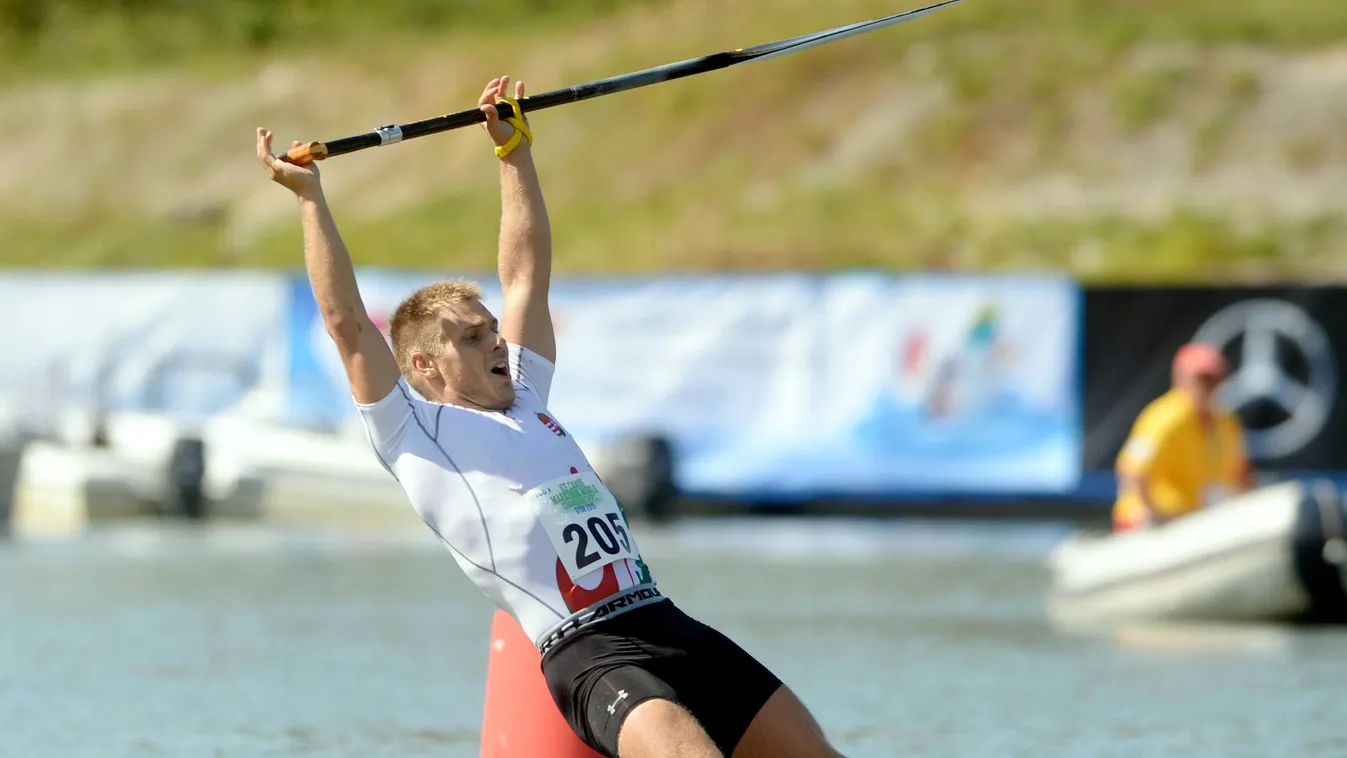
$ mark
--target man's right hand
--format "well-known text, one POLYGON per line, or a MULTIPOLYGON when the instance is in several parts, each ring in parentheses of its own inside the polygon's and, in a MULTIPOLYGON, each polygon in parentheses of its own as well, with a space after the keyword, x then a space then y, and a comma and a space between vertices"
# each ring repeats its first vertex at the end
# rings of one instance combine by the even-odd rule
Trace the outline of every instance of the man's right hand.
MULTIPOLYGON (((273 133, 260 126, 257 130, 257 156, 272 180, 290 190, 301 200, 316 200, 322 196, 321 178, 315 161, 304 165, 298 165, 277 159, 272 152, 273 133)), ((296 140, 291 147, 298 147, 304 143, 296 140)))
POLYGON ((337 347, 356 402, 364 404, 376 403, 391 394, 400 377, 399 367, 387 342, 370 320, 360 295, 352 261, 330 210, 324 201, 318 169, 313 163, 301 166, 278 160, 271 152, 272 133, 260 127, 257 131, 257 151, 259 160, 273 181, 292 191, 300 200, 300 219, 303 230, 305 263, 313 293, 325 326, 337 347))

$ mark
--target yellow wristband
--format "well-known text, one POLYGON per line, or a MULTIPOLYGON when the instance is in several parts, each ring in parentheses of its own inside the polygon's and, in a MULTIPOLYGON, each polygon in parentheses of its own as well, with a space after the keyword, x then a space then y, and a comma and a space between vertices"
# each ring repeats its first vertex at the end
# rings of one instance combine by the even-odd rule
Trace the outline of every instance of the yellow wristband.
POLYGON ((495 147, 495 153, 497 157, 503 160, 513 153, 523 139, 523 133, 516 128, 515 132, 506 143, 495 147))
POLYGON ((515 115, 504 120, 514 127, 514 133, 505 145, 496 146, 495 151, 497 157, 503 160, 515 151, 522 140, 528 139, 530 146, 534 143, 531 131, 523 116, 523 111, 518 101, 511 98, 499 99, 498 104, 504 103, 510 105, 515 115))

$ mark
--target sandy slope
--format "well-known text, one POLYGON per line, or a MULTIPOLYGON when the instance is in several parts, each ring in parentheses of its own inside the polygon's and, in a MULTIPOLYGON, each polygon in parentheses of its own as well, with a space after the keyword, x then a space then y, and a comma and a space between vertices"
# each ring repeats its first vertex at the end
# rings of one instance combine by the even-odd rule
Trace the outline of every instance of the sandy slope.
MULTIPOLYGON (((825 265, 834 259, 819 250, 835 239, 845 262, 976 265, 989 255, 985 247, 1019 239, 1004 230, 1039 220, 1086 225, 1107 215, 1156 224, 1187 208, 1208 213, 1242 233, 1269 233, 1335 215, 1347 206, 1347 45, 1302 53, 1238 47, 1142 46, 1077 73, 1051 77, 1053 61, 1036 58, 1028 39, 981 35, 930 45, 906 37, 865 39, 809 54, 538 114, 539 149, 555 216, 599 262, 625 254, 639 240, 649 265, 825 265), (927 259, 882 239, 914 235, 931 244, 947 235, 955 252, 927 259)), ((383 69, 333 57, 268 61, 229 77, 186 73, 23 84, 0 93, 0 244, 11 260, 60 262, 73 225, 85 236, 141 226, 166 239, 192 225, 218 228, 221 246, 248 263, 274 262, 254 248, 289 222, 292 208, 263 178, 251 155, 252 126, 265 123, 285 138, 330 138, 463 106, 502 63, 543 89, 713 50, 727 33, 704 28, 711 5, 701 1, 660 8, 560 35, 540 35, 521 42, 522 54, 505 57, 491 39, 398 50, 400 65, 383 69)), ((454 134, 342 158, 327 166, 329 192, 353 226, 398 223, 412 210, 447 195, 469 197, 489 216, 494 198, 492 158, 477 134, 454 134)), ((1023 261, 1091 270, 1111 253, 1070 239, 1071 258, 1025 250, 1023 261)), ((91 261, 136 262, 136 253, 111 243, 91 261)), ((435 237, 435 223, 422 220, 407 233, 435 237)))

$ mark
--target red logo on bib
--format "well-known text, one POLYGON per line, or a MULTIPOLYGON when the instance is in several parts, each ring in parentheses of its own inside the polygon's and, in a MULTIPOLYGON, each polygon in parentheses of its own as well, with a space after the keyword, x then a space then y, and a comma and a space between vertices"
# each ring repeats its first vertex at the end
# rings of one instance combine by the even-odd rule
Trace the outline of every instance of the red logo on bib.
POLYGON ((540 412, 536 414, 538 419, 550 430, 559 437, 565 437, 566 433, 559 424, 548 416, 540 412))
POLYGON ((609 564, 603 567, 596 587, 588 588, 577 585, 570 578, 562 561, 559 557, 556 564, 556 577, 559 591, 566 603, 569 610, 576 612, 619 592, 621 588, 616 575, 615 564, 609 564))

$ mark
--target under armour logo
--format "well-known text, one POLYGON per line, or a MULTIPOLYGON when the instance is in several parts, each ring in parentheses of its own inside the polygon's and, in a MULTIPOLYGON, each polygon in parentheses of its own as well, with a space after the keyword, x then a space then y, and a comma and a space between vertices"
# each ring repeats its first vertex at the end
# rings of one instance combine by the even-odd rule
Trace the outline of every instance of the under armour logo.
POLYGON ((628 693, 623 690, 619 690, 618 697, 606 708, 611 715, 615 715, 616 709, 620 702, 628 697, 628 693))

